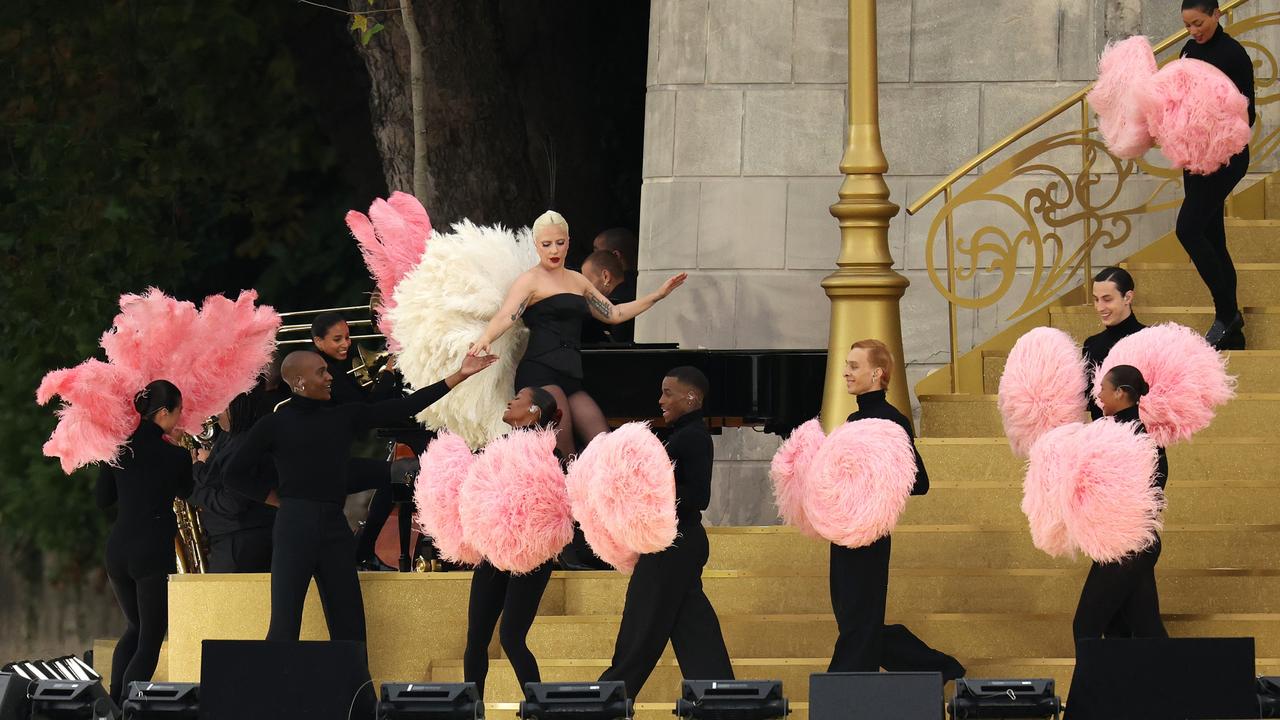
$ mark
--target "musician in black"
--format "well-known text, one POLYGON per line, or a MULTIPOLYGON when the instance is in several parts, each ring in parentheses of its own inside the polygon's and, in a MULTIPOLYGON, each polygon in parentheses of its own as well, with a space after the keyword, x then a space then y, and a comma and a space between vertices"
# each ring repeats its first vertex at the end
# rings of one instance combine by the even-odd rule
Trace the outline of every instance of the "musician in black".
POLYGON ((615 306, 581 274, 564 268, 570 242, 567 222, 558 212, 548 211, 534 221, 532 232, 539 263, 517 277, 499 310, 469 349, 469 354, 483 356, 489 354, 490 346, 522 317, 530 332, 526 350, 516 370, 515 387, 540 386, 551 392, 562 412, 562 421, 557 430, 559 451, 566 456, 576 453, 575 434, 584 444, 608 429, 606 418, 596 403, 582 388, 581 336, 583 320, 589 315, 608 325, 616 325, 634 319, 683 283, 687 276, 684 272, 671 277, 657 291, 631 302, 615 306))
POLYGON ((1129 272, 1121 268, 1107 267, 1098 272, 1093 279, 1092 291, 1094 307, 1103 326, 1102 331, 1086 339, 1083 344, 1083 353, 1086 364, 1088 384, 1086 391, 1087 404, 1091 417, 1095 420, 1102 417, 1102 411, 1092 399, 1092 386, 1094 373, 1106 358, 1110 351, 1120 340, 1145 328, 1133 312, 1132 306, 1135 296, 1135 283, 1129 272))
MULTIPOLYGON (((1211 294, 1214 306, 1214 320, 1205 338, 1218 349, 1245 349, 1244 320, 1237 301, 1237 274, 1228 250, 1224 221, 1224 202, 1247 172, 1250 164, 1250 152, 1247 146, 1230 159, 1227 165, 1208 175, 1183 172, 1185 198, 1177 217, 1176 234, 1211 294)), ((1191 37, 1181 50, 1180 56, 1209 63, 1225 74, 1248 100, 1248 121, 1251 126, 1255 120, 1255 98, 1253 62, 1240 43, 1229 35, 1219 24, 1221 16, 1218 0, 1182 0, 1182 20, 1191 37)))
POLYGON ((107 540, 106 571, 114 594, 128 624, 113 653, 109 693, 118 705, 130 682, 151 680, 168 625, 167 576, 175 571, 174 543, 177 527, 173 506, 175 498, 186 498, 192 490, 191 452, 166 441, 165 436, 173 432, 183 411, 180 390, 166 380, 155 380, 134 396, 133 405, 140 417, 138 427, 129 438, 116 467, 103 463, 94 490, 98 507, 119 506, 107 540))
MULTIPOLYGON (((887 535, 867 546, 850 548, 832 543, 830 551, 830 591, 839 634, 829 668, 830 672, 877 672, 881 667, 893 671, 940 671, 945 681, 964 676, 964 668, 955 658, 930 648, 902 625, 884 627, 892 536, 887 535)), ((885 343, 868 338, 854 343, 847 356, 844 376, 847 391, 857 397, 858 409, 847 418, 849 422, 869 418, 886 419, 898 424, 914 442, 914 434, 909 420, 887 400, 886 393, 893 367, 893 358, 885 343)), ((918 450, 915 454, 916 476, 911 495, 927 494, 930 480, 918 450)))
POLYGON ((285 358, 281 374, 295 395, 273 415, 260 419, 229 463, 226 476, 236 489, 265 501, 260 489, 241 484, 267 456, 274 460, 279 482, 279 508, 274 528, 271 576, 271 621, 267 640, 298 640, 304 600, 311 578, 315 576, 331 640, 365 641, 365 618, 355 563, 354 541, 342 511, 348 485, 346 476, 351 443, 360 433, 379 424, 416 414, 446 394, 451 388, 492 363, 496 358, 467 356, 457 372, 406 397, 374 403, 352 403, 336 406, 331 403, 332 376, 324 359, 318 353, 297 350, 285 358))
POLYGON ((701 514, 709 505, 714 447, 701 410, 710 388, 706 376, 696 368, 685 366, 672 369, 662 381, 659 403, 663 419, 674 429, 666 442, 667 453, 674 464, 677 502, 677 536, 673 545, 663 551, 641 555, 628 584, 624 609, 611 665, 600 678, 601 682, 623 680, 628 697, 635 698, 658 662, 669 639, 685 679, 712 680, 733 680, 733 671, 716 613, 702 587, 701 574, 709 556, 709 545, 701 514))
MULTIPOLYGON (((217 417, 222 432, 217 435, 210 450, 199 454, 194 468, 195 486, 189 501, 201 509, 201 519, 208 541, 208 572, 269 572, 271 565, 271 536, 276 513, 275 508, 232 489, 226 479, 226 469, 230 459, 243 443, 250 429, 259 419, 259 406, 253 393, 244 393, 233 399, 226 410, 217 417)), ((258 489, 255 495, 264 495, 277 486, 274 466, 268 461, 259 464, 240 486, 249 485, 258 489)))
MULTIPOLYGON (((582 275, 603 295, 616 305, 634 300, 636 287, 632 284, 628 290, 624 274, 624 266, 617 253, 601 250, 597 250, 587 257, 582 264, 582 275)), ((582 338, 584 343, 631 343, 634 337, 634 320, 615 325, 607 325, 592 317, 584 321, 582 338)))

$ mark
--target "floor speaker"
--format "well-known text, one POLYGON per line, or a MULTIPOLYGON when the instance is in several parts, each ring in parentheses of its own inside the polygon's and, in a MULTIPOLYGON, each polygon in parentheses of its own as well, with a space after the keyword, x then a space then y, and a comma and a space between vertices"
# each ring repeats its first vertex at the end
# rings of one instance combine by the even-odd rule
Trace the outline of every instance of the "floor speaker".
POLYGON ((17 675, 0 673, 0 720, 29 720, 30 714, 28 696, 33 682, 17 675))
POLYGON ((347 720, 349 711, 351 719, 370 720, 375 712, 376 695, 368 674, 365 643, 334 641, 305 641, 293 642, 206 640, 202 642, 200 719, 209 720, 347 720))
POLYGON ((1076 664, 1067 702, 1066 715, 1067 720, 1171 720, 1257 718, 1259 712, 1256 690, 1253 638, 1176 638, 1172 639, 1091 639, 1078 641, 1076 664))
POLYGON ((809 716, 811 720, 883 720, 888 717, 897 720, 942 720, 944 703, 942 677, 940 673, 885 672, 865 673, 833 673, 813 674, 810 679, 809 716))

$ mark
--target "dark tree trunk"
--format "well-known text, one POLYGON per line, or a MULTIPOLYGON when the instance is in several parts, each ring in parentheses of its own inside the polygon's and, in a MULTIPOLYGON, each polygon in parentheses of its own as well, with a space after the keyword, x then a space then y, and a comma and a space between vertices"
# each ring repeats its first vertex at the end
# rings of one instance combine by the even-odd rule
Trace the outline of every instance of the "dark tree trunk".
MULTIPOLYGON (((495 0, 437 1, 418 0, 412 5, 424 48, 426 103, 428 197, 420 198, 438 228, 466 217, 478 223, 501 222, 510 226, 528 225, 545 206, 544 193, 530 164, 524 115, 503 59, 501 25, 495 0)), ((398 12, 377 15, 386 28, 360 49, 371 79, 370 106, 374 134, 389 189, 412 192, 414 151, 408 45, 398 12)), ((368 9, 366 0, 348 0, 353 12, 368 9)))

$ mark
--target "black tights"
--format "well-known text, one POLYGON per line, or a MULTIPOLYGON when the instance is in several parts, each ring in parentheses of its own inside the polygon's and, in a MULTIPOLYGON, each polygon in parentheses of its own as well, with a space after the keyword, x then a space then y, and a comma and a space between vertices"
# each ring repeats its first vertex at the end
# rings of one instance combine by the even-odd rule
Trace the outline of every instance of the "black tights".
POLYGON ((131 682, 151 680, 158 663, 159 654, 167 631, 168 610, 167 603, 167 574, 157 574, 135 579, 124 575, 110 575, 109 580, 117 601, 127 620, 127 628, 119 640, 113 653, 110 686, 111 697, 118 705, 131 682))
POLYGON ((1082 591, 1073 622, 1073 632, 1076 640, 1107 637, 1167 638, 1168 634, 1161 620, 1154 568, 1161 552, 1160 542, 1158 537, 1156 543, 1145 551, 1119 562, 1101 564, 1093 563, 1082 591))
POLYGON ((1236 270, 1228 251, 1224 221, 1224 209, 1226 199, 1248 170, 1250 156, 1247 146, 1242 152, 1232 157, 1228 165, 1209 175, 1196 175, 1184 171, 1184 184, 1185 198, 1177 217, 1176 235, 1211 294, 1217 320, 1227 324, 1239 311, 1236 294, 1237 286, 1236 270))
POLYGON ((482 562, 473 572, 469 598, 467 639, 464 654, 464 682, 475 682, 482 699, 489 664, 488 647, 500 615, 499 639, 502 647, 512 665, 521 687, 527 682, 541 682, 537 660, 527 646, 527 637, 551 574, 551 563, 547 563, 525 575, 515 575, 495 568, 487 562, 482 562))

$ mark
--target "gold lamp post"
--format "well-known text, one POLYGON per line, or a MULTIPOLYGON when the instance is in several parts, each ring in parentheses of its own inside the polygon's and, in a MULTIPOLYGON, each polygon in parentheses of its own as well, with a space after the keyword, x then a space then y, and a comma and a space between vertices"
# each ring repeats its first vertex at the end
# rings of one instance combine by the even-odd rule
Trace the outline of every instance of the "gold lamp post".
POLYGON ((835 271, 821 282, 832 304, 826 373, 821 418, 827 432, 838 426, 855 407, 855 399, 846 392, 842 375, 845 358, 852 342, 870 337, 884 342, 892 352, 896 363, 887 399, 910 417, 910 409, 903 357, 899 302, 910 282, 893 270, 887 235, 890 221, 900 208, 889 200, 889 189, 882 176, 889 169, 882 149, 879 129, 876 18, 876 0, 849 0, 849 48, 848 121, 847 144, 839 167, 845 177, 839 192, 839 201, 829 209, 838 220, 841 233, 841 247, 835 271))

